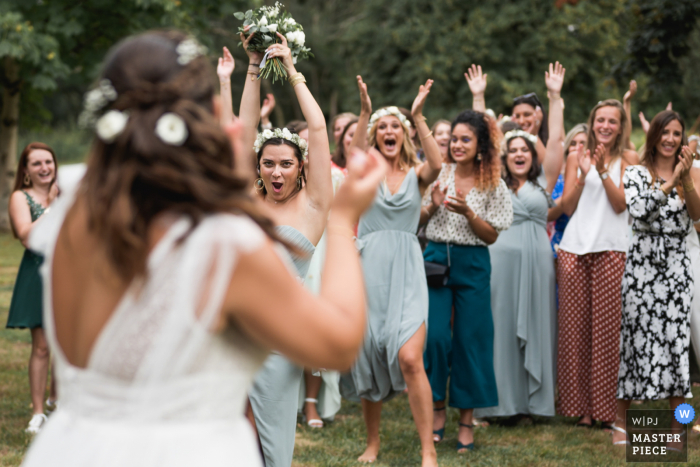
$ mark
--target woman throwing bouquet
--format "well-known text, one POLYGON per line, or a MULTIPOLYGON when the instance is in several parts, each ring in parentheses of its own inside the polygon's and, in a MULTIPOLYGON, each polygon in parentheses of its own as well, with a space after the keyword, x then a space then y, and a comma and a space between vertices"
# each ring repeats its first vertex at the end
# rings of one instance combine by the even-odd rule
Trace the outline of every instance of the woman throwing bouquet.
POLYGON ((410 137, 408 119, 395 107, 383 108, 371 115, 371 104, 366 85, 358 75, 362 109, 352 145, 363 149, 369 130, 369 146, 378 150, 389 164, 386 180, 378 191, 372 208, 361 218, 358 231, 369 306, 369 321, 363 346, 350 374, 344 376, 341 391, 345 397, 355 399, 359 396, 368 433, 367 450, 358 458, 362 462, 373 462, 377 458, 380 444, 379 431, 382 403, 409 387, 409 401, 421 442, 423 466, 437 465, 436 454, 432 439, 432 403, 430 387, 423 365, 423 357, 428 309, 428 294, 421 250, 415 233, 419 222, 422 194, 437 177, 441 168, 441 153, 422 115, 423 106, 432 86, 432 79, 421 87, 412 107, 412 114, 417 124, 419 137, 423 141, 427 162, 419 163, 410 137))

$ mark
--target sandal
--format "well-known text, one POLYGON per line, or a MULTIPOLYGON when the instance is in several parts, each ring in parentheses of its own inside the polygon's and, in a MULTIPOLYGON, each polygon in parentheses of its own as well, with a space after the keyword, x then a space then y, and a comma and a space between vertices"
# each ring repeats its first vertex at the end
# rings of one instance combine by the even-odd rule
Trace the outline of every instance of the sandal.
MULTIPOLYGON (((611 429, 618 432, 623 433, 627 436, 627 432, 624 429, 617 427, 614 423, 610 425, 611 429)), ((618 445, 620 446, 629 445, 630 443, 628 439, 626 439, 621 441, 613 442, 613 445, 618 445)))
MULTIPOLYGON (((433 440, 435 444, 439 444, 444 438, 445 425, 444 427, 444 424, 442 428, 437 430, 433 430, 433 440)), ((435 412, 440 411, 444 411, 447 407, 443 407, 439 408, 433 408, 434 413, 435 412)))
MULTIPOLYGON (((324 424, 323 420, 319 419, 310 419, 307 421, 307 425, 312 428, 323 428, 324 424)), ((318 400, 314 398, 305 398, 305 403, 310 403, 317 404, 318 400)))
MULTIPOLYGON (((459 453, 463 452, 461 451, 467 449, 465 450, 473 451, 474 449, 474 442, 470 443, 466 445, 462 444, 458 439, 456 448, 458 452, 459 453)), ((474 426, 470 424, 465 424, 460 422, 458 426, 463 427, 469 428, 473 430, 474 426)))
POLYGON ((607 422, 601 422, 600 427, 601 430, 611 433, 614 429, 613 427, 613 423, 607 422))
POLYGON ((592 421, 588 423, 582 423, 582 421, 584 418, 584 416, 580 416, 575 426, 575 427, 592 428, 593 426, 593 425, 592 421))

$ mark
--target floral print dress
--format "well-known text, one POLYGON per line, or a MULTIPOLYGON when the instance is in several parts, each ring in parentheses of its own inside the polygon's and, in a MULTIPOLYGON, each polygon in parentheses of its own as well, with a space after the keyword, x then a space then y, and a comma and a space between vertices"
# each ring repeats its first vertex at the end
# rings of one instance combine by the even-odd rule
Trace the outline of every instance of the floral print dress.
POLYGON ((693 275, 686 245, 686 235, 692 223, 684 202, 675 188, 668 196, 661 191, 662 179, 657 179, 652 185, 652 175, 644 166, 629 166, 623 178, 627 207, 632 218, 634 235, 628 252, 622 284, 623 307, 621 329, 620 363, 617 394, 618 399, 652 400, 673 397, 692 397, 689 372, 690 310, 693 292, 693 275))

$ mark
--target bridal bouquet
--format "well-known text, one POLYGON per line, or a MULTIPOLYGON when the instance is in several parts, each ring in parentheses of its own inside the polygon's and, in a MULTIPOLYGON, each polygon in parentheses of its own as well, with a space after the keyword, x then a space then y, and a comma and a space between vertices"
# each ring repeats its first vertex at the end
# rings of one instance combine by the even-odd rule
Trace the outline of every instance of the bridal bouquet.
MULTIPOLYGON (((248 35, 255 33, 249 44, 249 50, 265 53, 268 47, 275 43, 281 43, 280 38, 275 34, 278 32, 286 37, 295 65, 298 58, 306 59, 313 55, 305 45, 305 36, 302 26, 293 19, 290 13, 284 10, 284 5, 278 2, 273 6, 263 6, 256 10, 249 10, 244 13, 239 11, 233 15, 238 19, 245 21, 238 31, 248 35), (251 27, 246 31, 244 30, 247 26, 251 27)), ((273 83, 278 79, 283 79, 287 77, 287 73, 279 58, 268 60, 266 54, 260 66, 260 77, 265 78, 272 76, 273 83)))

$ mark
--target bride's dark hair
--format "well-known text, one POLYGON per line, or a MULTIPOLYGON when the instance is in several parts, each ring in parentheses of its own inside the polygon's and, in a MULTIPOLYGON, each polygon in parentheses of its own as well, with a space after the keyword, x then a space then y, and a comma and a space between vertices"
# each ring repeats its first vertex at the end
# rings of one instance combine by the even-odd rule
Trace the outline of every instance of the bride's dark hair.
POLYGON ((214 72, 207 58, 201 55, 178 64, 177 45, 189 37, 180 31, 155 31, 127 38, 116 45, 108 54, 100 80, 109 79, 118 96, 102 112, 114 109, 128 113, 126 128, 109 144, 96 137, 91 148, 87 171, 81 186, 81 194, 86 204, 89 227, 104 245, 111 262, 122 277, 129 278, 144 272, 147 253, 147 230, 156 216, 167 211, 186 215, 196 224, 207 214, 221 212, 241 213, 250 217, 274 238, 272 223, 254 205, 247 181, 232 174, 234 160, 230 141, 213 114, 214 72), (175 113, 186 123, 188 134, 186 141, 178 146, 166 144, 155 133, 156 122, 166 112, 175 113))

